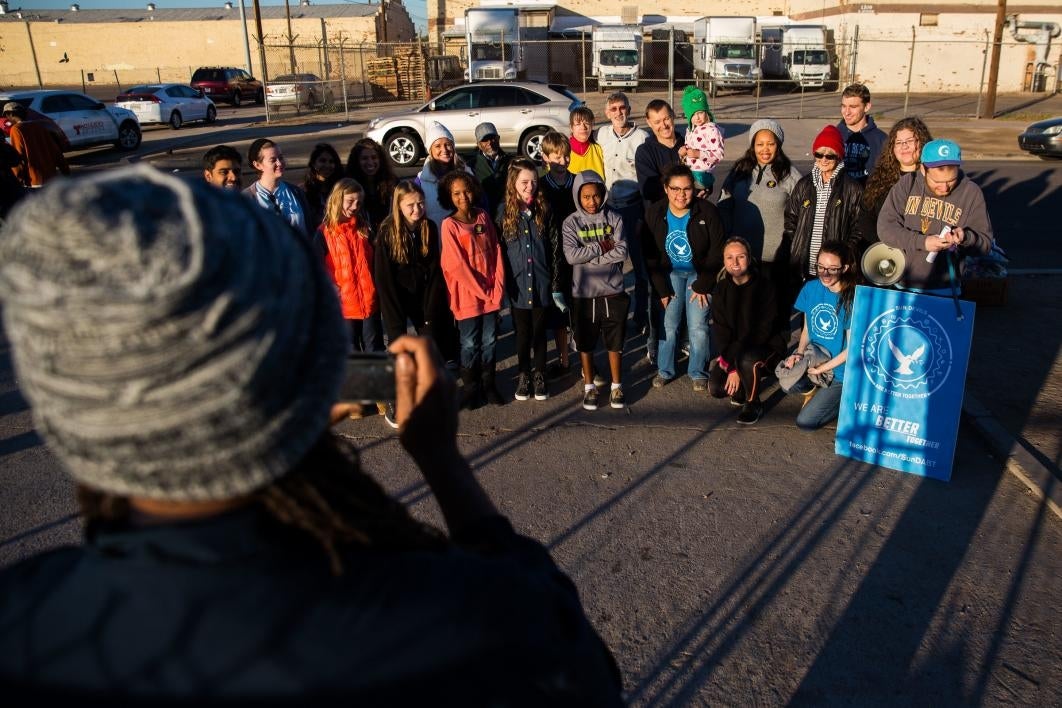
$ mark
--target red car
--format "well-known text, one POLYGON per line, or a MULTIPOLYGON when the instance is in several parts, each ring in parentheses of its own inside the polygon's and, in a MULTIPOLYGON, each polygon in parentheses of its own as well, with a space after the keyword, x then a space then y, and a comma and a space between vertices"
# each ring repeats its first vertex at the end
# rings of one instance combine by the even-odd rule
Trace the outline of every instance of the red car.
MULTIPOLYGON (((61 148, 64 152, 71 150, 71 146, 69 140, 58 124, 51 118, 30 108, 27 108, 27 120, 42 122, 56 137, 60 144, 61 148)), ((6 139, 10 140, 10 131, 12 124, 6 117, 0 117, 0 128, 3 132, 6 139)))

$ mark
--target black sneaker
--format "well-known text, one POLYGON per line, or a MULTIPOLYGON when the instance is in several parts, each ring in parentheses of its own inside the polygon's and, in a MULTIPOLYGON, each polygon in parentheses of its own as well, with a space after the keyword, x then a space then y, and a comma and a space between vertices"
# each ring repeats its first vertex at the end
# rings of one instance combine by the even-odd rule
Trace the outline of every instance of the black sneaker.
POLYGON ((758 402, 750 402, 743 405, 737 417, 737 423, 745 425, 751 425, 756 423, 762 415, 763 411, 762 404, 758 402))
POLYGON ((533 388, 535 400, 540 401, 547 400, 549 396, 545 379, 542 373, 538 372, 533 374, 533 388))
POLYGON ((625 407, 625 397, 622 388, 616 388, 611 390, 610 395, 610 406, 615 409, 621 409, 625 407))
POLYGON ((518 378, 518 382, 514 398, 519 401, 525 401, 530 399, 530 377, 525 373, 521 373, 518 378))
POLYGON ((746 403, 746 398, 744 390, 740 387, 739 390, 735 392, 735 394, 729 398, 729 402, 731 406, 738 407, 743 407, 746 403))
POLYGON ((598 406, 598 398, 599 396, 597 387, 592 387, 592 388, 584 390, 583 405, 584 410, 597 410, 598 406))
POLYGON ((393 429, 397 429, 399 426, 396 420, 396 416, 394 403, 389 402, 385 404, 385 408, 383 414, 385 422, 393 429))

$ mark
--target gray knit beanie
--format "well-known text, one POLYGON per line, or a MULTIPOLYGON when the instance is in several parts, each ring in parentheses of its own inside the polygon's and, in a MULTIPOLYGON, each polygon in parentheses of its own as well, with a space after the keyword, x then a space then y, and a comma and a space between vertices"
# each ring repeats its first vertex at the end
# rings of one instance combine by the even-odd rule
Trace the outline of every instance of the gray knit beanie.
POLYGON ((753 143, 756 135, 760 130, 768 130, 776 136, 778 144, 781 145, 784 143, 784 132, 780 124, 774 119, 765 118, 756 120, 752 125, 749 132, 749 141, 750 147, 753 143))
POLYGON ((214 500, 242 496, 290 472, 325 431, 343 374, 348 343, 334 287, 310 250, 288 226, 240 195, 230 194, 198 181, 191 183, 141 165, 74 180, 58 180, 20 205, 0 233, 0 298, 20 386, 32 405, 37 428, 77 480, 104 492, 169 500, 214 500))

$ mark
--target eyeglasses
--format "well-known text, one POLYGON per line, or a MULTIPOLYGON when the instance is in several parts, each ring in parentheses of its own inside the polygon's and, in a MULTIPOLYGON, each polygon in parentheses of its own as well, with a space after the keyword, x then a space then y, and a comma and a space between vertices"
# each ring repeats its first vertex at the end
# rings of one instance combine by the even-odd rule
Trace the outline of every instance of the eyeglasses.
POLYGON ((953 187, 958 181, 958 176, 948 180, 938 180, 933 178, 927 170, 925 175, 927 182, 933 185, 945 186, 949 188, 953 187))
POLYGON ((694 191, 692 186, 688 187, 680 187, 668 185, 666 185, 667 190, 673 193, 691 193, 694 191))
POLYGON ((842 268, 840 267, 825 267, 821 265, 816 266, 818 273, 822 274, 833 275, 837 275, 841 272, 842 268))
POLYGON ((837 155, 832 153, 828 153, 814 152, 813 157, 817 160, 822 160, 837 161, 840 157, 837 155))
POLYGON ((895 146, 904 148, 917 146, 918 142, 918 138, 912 138, 905 140, 896 140, 894 143, 895 146))

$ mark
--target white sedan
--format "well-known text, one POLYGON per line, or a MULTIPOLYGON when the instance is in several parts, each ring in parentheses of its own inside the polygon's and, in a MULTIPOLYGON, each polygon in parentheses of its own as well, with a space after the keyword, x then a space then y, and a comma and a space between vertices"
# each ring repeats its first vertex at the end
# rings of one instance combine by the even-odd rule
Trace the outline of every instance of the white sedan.
POLYGON ((114 105, 132 111, 138 118, 141 124, 168 124, 174 129, 179 129, 185 122, 201 120, 211 124, 216 120, 217 110, 212 100, 206 97, 201 90, 182 84, 168 83, 135 86, 117 97, 114 105))
POLYGON ((0 94, 0 104, 13 101, 47 116, 56 122, 69 139, 71 149, 79 149, 110 143, 122 150, 131 151, 139 147, 142 137, 139 123, 135 114, 125 109, 106 105, 82 93, 70 91, 52 90, 36 90, 0 94))

